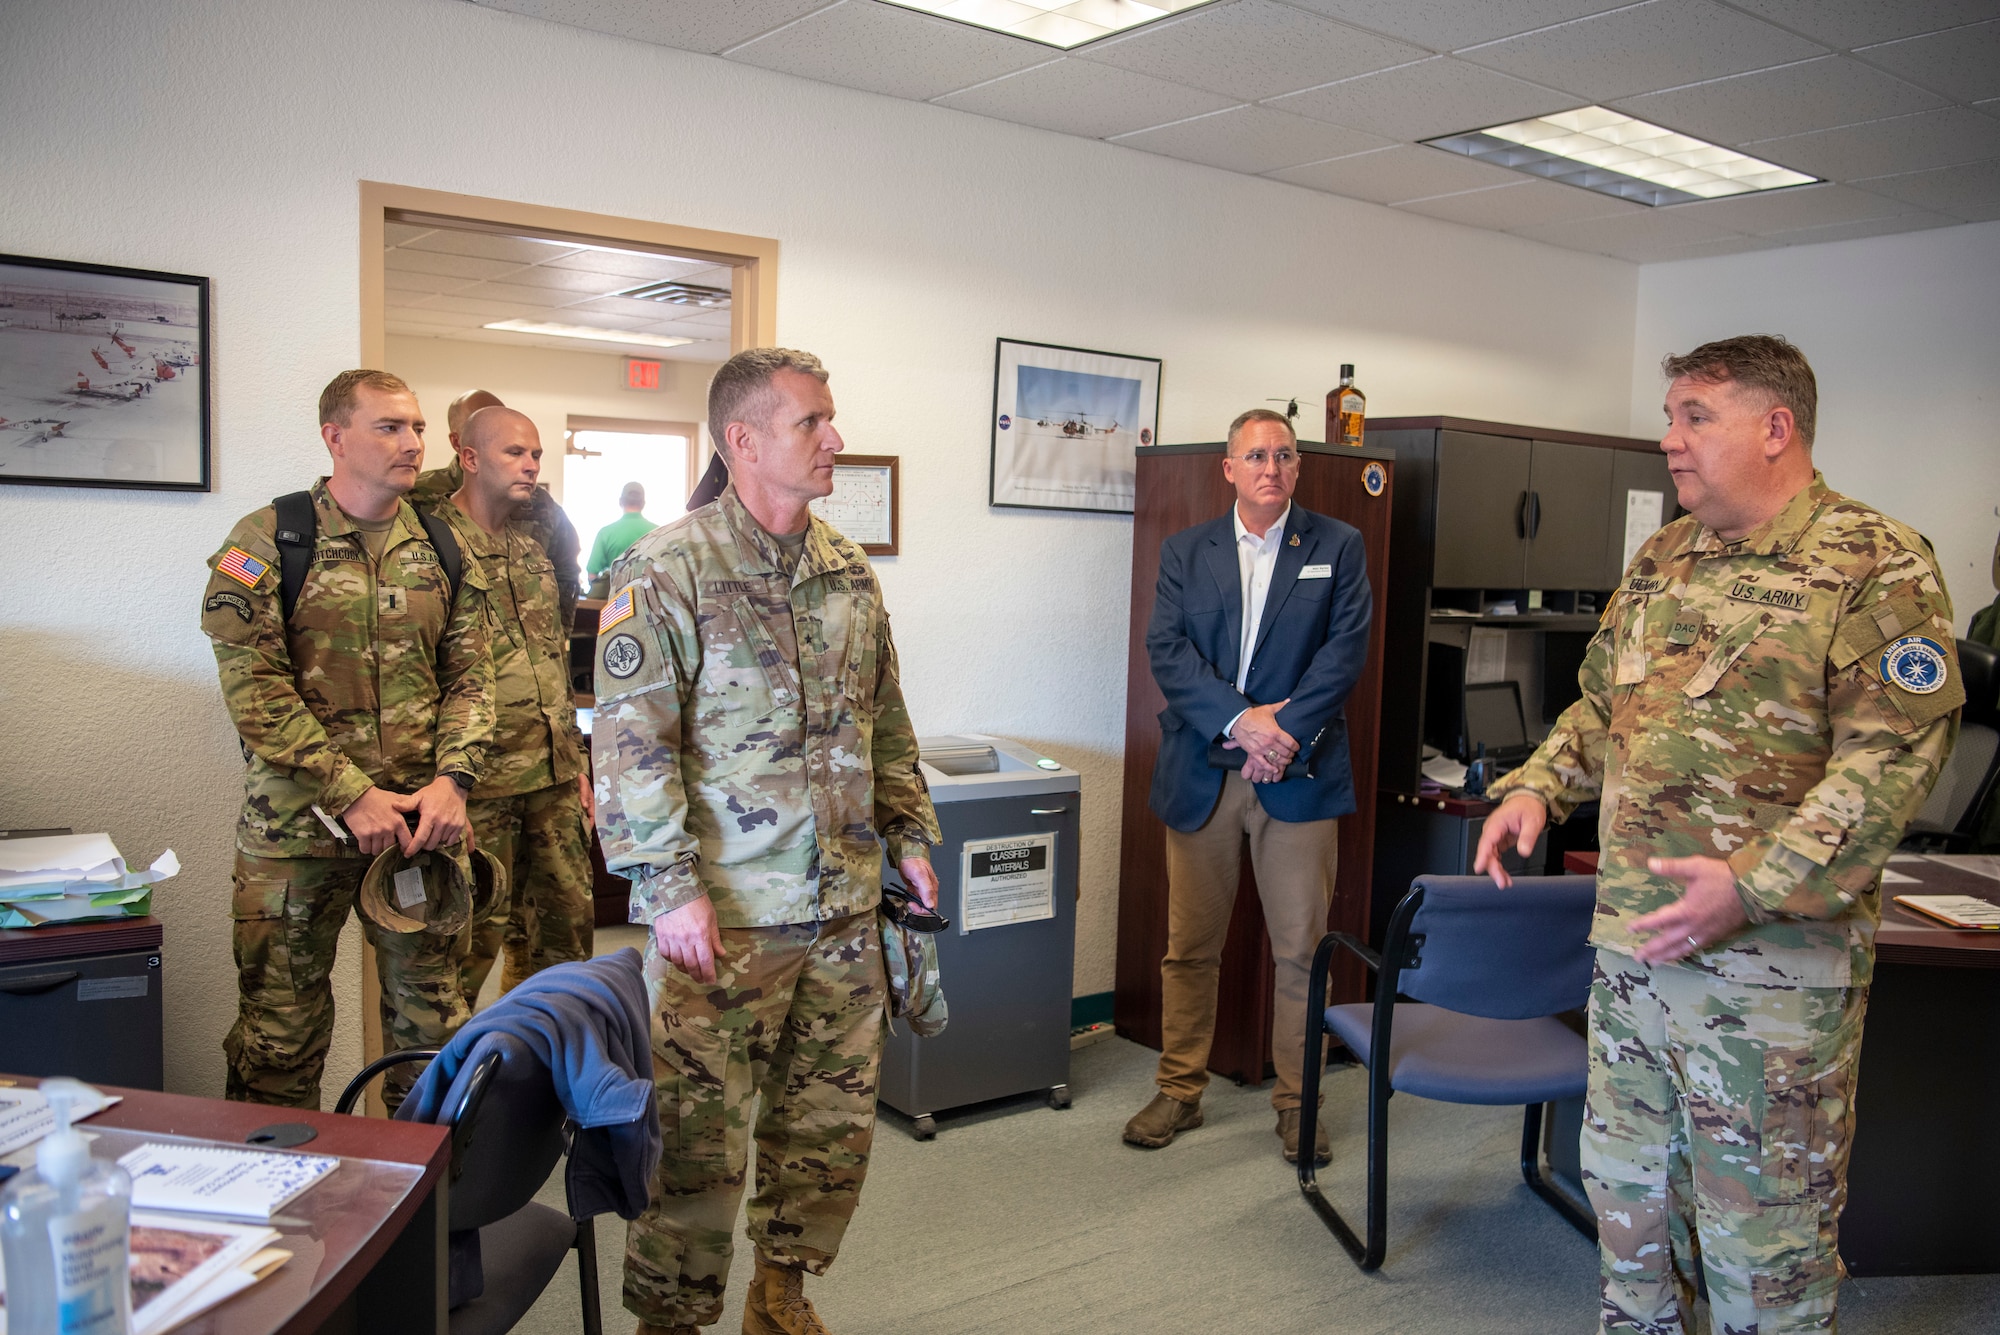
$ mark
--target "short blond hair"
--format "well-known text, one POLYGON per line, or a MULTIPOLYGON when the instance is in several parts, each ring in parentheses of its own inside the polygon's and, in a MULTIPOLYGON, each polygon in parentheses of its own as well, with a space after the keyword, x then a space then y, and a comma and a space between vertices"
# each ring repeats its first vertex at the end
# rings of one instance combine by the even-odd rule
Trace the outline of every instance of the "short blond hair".
POLYGON ((408 384, 390 372, 368 369, 351 369, 336 375, 323 389, 319 398, 319 421, 323 425, 347 426, 358 403, 357 391, 364 386, 388 393, 411 393, 408 384))
POLYGON ((788 369, 827 383, 831 375, 814 354, 792 349, 770 347, 751 349, 735 354, 719 367, 710 384, 707 399, 709 437, 720 445, 725 441, 726 429, 734 421, 762 427, 761 417, 770 413, 770 383, 777 373, 788 369))
POLYGON ((1267 421, 1277 423, 1285 428, 1295 446, 1297 441, 1296 429, 1288 417, 1270 409, 1258 407, 1247 410, 1232 421, 1227 431, 1225 453, 1233 453, 1235 441, 1243 429, 1252 422, 1267 421))

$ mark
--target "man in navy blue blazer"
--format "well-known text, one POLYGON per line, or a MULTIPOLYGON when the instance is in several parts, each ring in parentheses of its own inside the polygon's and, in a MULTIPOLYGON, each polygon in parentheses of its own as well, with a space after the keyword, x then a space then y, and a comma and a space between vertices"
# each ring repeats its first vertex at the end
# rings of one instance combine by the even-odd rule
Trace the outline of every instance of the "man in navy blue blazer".
MULTIPOLYGON (((1163 1021, 1157 1097, 1124 1128, 1125 1142, 1156 1149, 1202 1123, 1200 1101, 1214 1028, 1220 957, 1239 882, 1242 844, 1247 839, 1270 938, 1276 974, 1272 1052, 1277 1133, 1288 1162, 1298 1155, 1306 996, 1312 957, 1325 925, 1336 865, 1338 818, 1356 811, 1343 706, 1367 656, 1372 604, 1361 534, 1345 523, 1291 505, 1301 466, 1295 435, 1286 417, 1255 408, 1232 422, 1223 468, 1238 497, 1230 514, 1175 534, 1164 541, 1147 645, 1153 674, 1167 702, 1149 806, 1165 821, 1169 887, 1168 946, 1162 965, 1163 1021)), ((1324 1126, 1315 1128, 1315 1157, 1329 1157, 1324 1126)))

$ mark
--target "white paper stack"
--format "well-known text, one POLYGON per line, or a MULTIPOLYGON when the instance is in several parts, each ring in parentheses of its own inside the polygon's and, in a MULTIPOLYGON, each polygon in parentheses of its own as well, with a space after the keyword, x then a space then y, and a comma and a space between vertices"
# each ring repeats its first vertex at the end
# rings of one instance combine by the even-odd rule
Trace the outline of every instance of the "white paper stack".
POLYGON ((169 848, 145 871, 131 872, 108 835, 99 833, 0 840, 0 928, 30 927, 53 923, 144 915, 150 911, 151 885, 179 873, 179 861, 169 848))
POLYGON ((267 1221, 285 1204, 296 1198, 338 1167, 337 1157, 249 1150, 195 1143, 148 1143, 122 1156, 118 1161, 132 1176, 133 1208, 228 1216, 267 1221))

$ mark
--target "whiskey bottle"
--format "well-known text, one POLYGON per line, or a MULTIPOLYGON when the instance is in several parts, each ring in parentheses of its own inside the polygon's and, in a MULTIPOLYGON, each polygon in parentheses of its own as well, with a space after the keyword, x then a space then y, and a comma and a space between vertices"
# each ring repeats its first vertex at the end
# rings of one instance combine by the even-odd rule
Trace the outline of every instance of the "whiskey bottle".
POLYGON ((1327 395, 1330 442, 1359 448, 1363 443, 1366 395, 1354 384, 1354 365, 1341 364, 1339 387, 1327 395))

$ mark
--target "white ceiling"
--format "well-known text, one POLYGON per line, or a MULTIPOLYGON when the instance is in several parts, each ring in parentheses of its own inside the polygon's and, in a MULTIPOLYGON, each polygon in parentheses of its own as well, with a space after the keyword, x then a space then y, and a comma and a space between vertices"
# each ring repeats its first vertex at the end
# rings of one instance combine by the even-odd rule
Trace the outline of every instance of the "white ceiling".
POLYGON ((884 94, 920 100, 1644 263, 2000 219, 2000 0, 1244 0, 1227 0, 1068 52, 870 0, 476 0, 472 3, 884 94), (1828 180, 1771 194, 1651 208, 1508 171, 1414 142, 1596 102, 1828 180))
POLYGON ((698 308, 614 295, 650 281, 674 280, 729 291, 731 271, 710 261, 392 221, 385 227, 385 328, 390 334, 548 347, 573 352, 590 352, 715 363, 729 356, 730 314, 728 307, 698 308), (654 348, 484 329, 484 324, 510 318, 688 338, 692 342, 671 348, 654 348))

